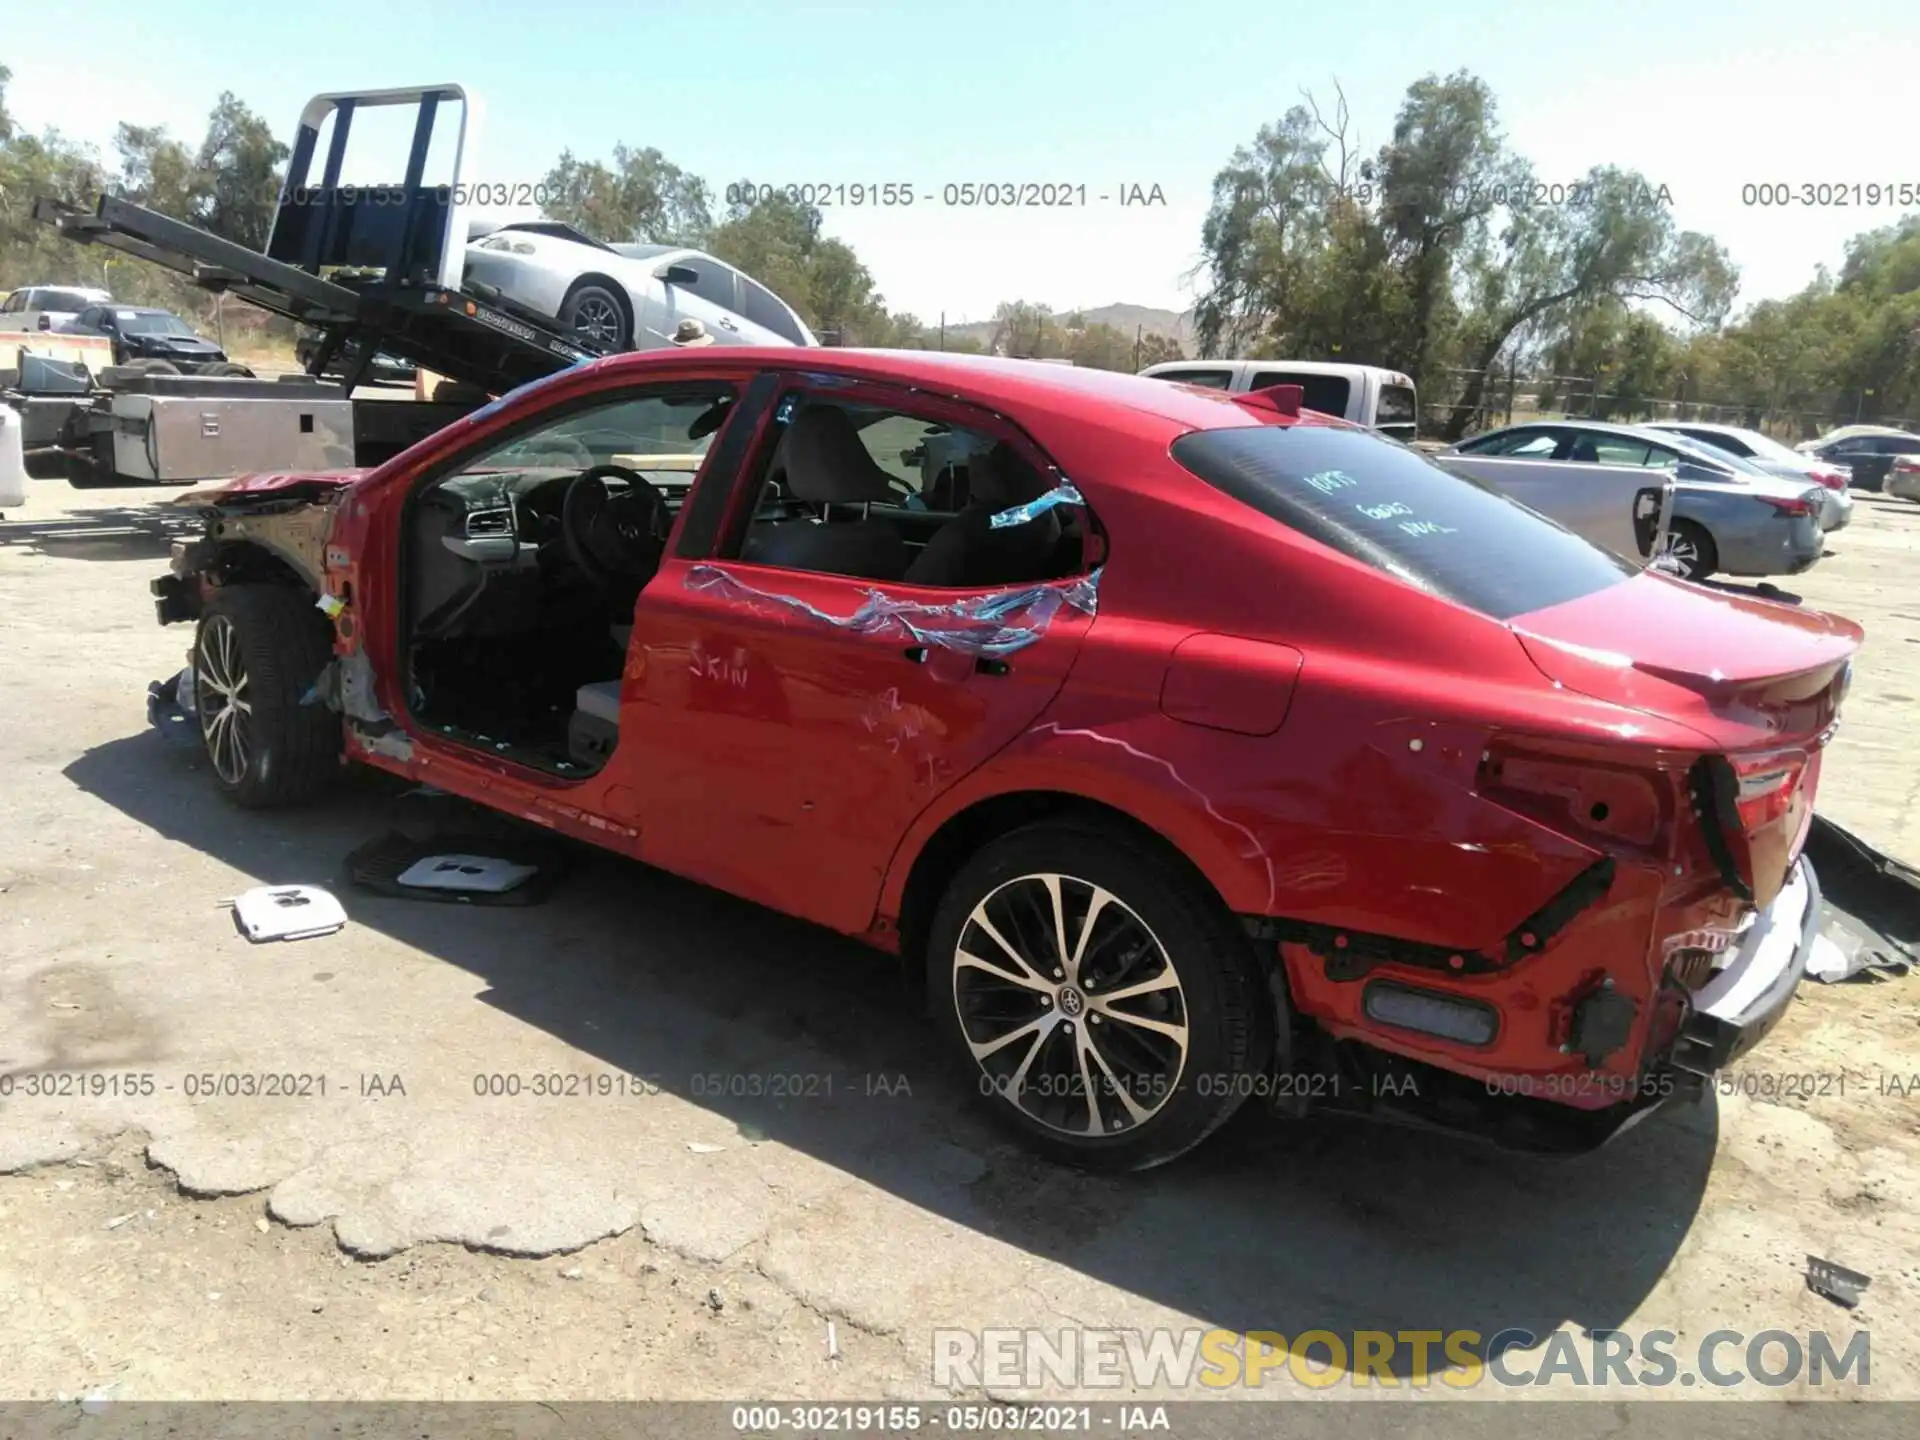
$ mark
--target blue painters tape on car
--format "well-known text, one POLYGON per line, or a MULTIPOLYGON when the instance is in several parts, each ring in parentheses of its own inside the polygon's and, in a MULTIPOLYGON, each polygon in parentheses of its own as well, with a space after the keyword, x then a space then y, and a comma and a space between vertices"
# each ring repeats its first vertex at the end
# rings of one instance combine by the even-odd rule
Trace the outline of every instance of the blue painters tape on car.
POLYGON ((1032 501, 992 514, 990 528, 1004 528, 1027 523, 1049 510, 1061 505, 1084 505, 1084 499, 1071 482, 1065 482, 1032 501))
POLYGON ((767 607, 852 634, 865 636, 893 634, 906 641, 978 656, 998 657, 1012 654, 1038 641, 1063 606, 1091 617, 1096 611, 1099 570, 1071 582, 1050 582, 939 604, 895 599, 876 589, 869 589, 861 606, 849 616, 834 616, 797 597, 764 590, 742 582, 718 565, 691 566, 684 583, 689 590, 713 593, 751 607, 767 607))

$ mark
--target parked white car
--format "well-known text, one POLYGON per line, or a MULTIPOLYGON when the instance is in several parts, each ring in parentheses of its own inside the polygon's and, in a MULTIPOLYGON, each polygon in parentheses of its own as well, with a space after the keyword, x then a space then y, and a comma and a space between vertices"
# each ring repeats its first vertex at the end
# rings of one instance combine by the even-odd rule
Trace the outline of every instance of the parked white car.
POLYGON ((1286 383, 1301 386, 1303 408, 1345 419, 1409 444, 1417 437, 1418 405, 1415 386, 1409 375, 1374 366, 1342 363, 1239 359, 1162 362, 1142 369, 1140 375, 1240 394, 1286 383))
POLYGON ((0 305, 0 331, 53 331, 76 320, 80 313, 92 307, 114 304, 112 296, 107 290, 62 286, 28 286, 12 291, 0 305))
POLYGON ((697 319, 718 345, 809 346, 820 343, 793 309, 766 287, 727 264, 697 250, 660 244, 604 244, 558 222, 528 222, 505 225, 469 242, 465 259, 466 284, 491 286, 503 298, 559 324, 579 340, 605 352, 667 347, 682 320, 697 319))
POLYGON ((1850 522, 1854 510, 1847 471, 1796 450, 1758 431, 1741 427, 1701 422, 1654 422, 1642 427, 1671 432, 1747 461, 1770 474, 1792 481, 1816 484, 1822 488, 1821 524, 1823 531, 1836 531, 1850 522))

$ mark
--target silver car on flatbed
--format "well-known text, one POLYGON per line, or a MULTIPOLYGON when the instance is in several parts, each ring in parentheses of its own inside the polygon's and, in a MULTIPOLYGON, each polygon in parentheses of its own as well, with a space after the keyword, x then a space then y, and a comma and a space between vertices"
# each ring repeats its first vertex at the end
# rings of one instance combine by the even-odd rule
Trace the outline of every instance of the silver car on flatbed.
POLYGON ((556 221, 510 223, 471 238, 465 254, 465 279, 470 288, 489 287, 504 299, 558 325, 578 341, 605 352, 669 347, 681 323, 696 319, 717 345, 810 346, 820 343, 798 314, 770 289, 714 257, 685 247, 661 244, 606 244, 556 221))
POLYGON ((1824 552, 1822 486, 1770 476, 1751 462, 1665 431, 1592 421, 1550 420, 1507 427, 1463 441, 1436 457, 1444 466, 1505 491, 1532 508, 1552 515, 1551 505, 1532 497, 1576 493, 1605 477, 1666 475, 1673 483, 1671 518, 1657 555, 1670 570, 1692 580, 1716 574, 1746 577, 1793 575, 1812 567, 1824 552))

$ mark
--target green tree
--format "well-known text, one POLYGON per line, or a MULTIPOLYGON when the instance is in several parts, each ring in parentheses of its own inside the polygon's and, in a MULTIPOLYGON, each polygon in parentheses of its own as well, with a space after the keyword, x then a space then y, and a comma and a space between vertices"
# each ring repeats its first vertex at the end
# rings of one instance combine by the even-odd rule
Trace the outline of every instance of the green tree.
POLYGON ((1718 325, 1730 306, 1737 275, 1723 248, 1706 235, 1676 230, 1665 197, 1636 172, 1596 166, 1583 180, 1578 204, 1509 207, 1503 228, 1485 238, 1465 259, 1466 272, 1462 362, 1469 377, 1446 422, 1445 438, 1459 439, 1479 409, 1489 373, 1512 341, 1541 340, 1563 329, 1569 318, 1606 299, 1659 304, 1697 325, 1718 325))
MULTIPOLYGON (((1461 70, 1443 80, 1431 74, 1410 86, 1396 119, 1391 140, 1381 149, 1373 170, 1378 180, 1381 221, 1389 238, 1388 261, 1400 276, 1392 289, 1405 295, 1401 365, 1423 386, 1436 369, 1435 359, 1444 328, 1454 320, 1453 287, 1455 265, 1465 245, 1484 233, 1516 165, 1495 129, 1495 101, 1485 82, 1461 70)), ((1371 254, 1360 256, 1369 270, 1377 262, 1371 254)))
POLYGON ((275 139, 266 121, 251 111, 230 92, 222 92, 209 118, 208 131, 197 155, 197 222, 210 232, 254 249, 264 249, 274 220, 283 177, 281 167, 291 153, 286 145, 275 139))
POLYGON ((706 181, 669 162, 656 148, 634 149, 622 143, 614 146, 611 165, 582 160, 566 149, 545 176, 544 187, 549 198, 543 213, 602 241, 702 245, 712 227, 710 194, 706 181))

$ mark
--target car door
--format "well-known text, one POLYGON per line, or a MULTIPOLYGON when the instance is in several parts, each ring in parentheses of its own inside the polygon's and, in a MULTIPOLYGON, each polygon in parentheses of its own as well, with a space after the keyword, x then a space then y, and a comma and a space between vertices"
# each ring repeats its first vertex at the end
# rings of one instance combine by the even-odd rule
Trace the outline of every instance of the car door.
POLYGON ((1872 470, 1872 436, 1852 436, 1835 442, 1815 452, 1816 457, 1824 462, 1844 468, 1849 472, 1851 485, 1860 488, 1871 488, 1868 483, 1872 470))
POLYGON ((671 269, 690 277, 663 281, 664 334, 670 338, 680 321, 690 318, 699 320, 718 345, 758 343, 743 336, 737 271, 709 257, 697 256, 674 260, 671 269))
POLYGON ((770 290, 742 274, 739 279, 742 296, 742 310, 745 331, 754 337, 747 343, 771 345, 805 345, 809 343, 808 333, 792 310, 770 290))
POLYGON ((1086 578, 964 589, 938 588, 738 559, 749 530, 782 522, 774 471, 780 436, 798 405, 836 405, 886 416, 859 431, 871 457, 906 491, 918 490, 921 473, 899 444, 898 418, 1010 444, 1045 474, 1046 462, 1004 419, 960 402, 868 384, 817 386, 787 376, 722 525, 706 538, 693 526, 637 606, 631 662, 642 677, 635 714, 645 751, 674 757, 652 771, 643 805, 650 860, 682 873, 851 934, 870 926, 884 873, 903 834, 924 808, 1027 729, 1059 690, 1092 620, 1086 578))
POLYGON ((1872 491, 1882 491, 1896 455, 1920 453, 1920 438, 1893 436, 1865 436, 1862 452, 1852 460, 1853 483, 1872 491))

